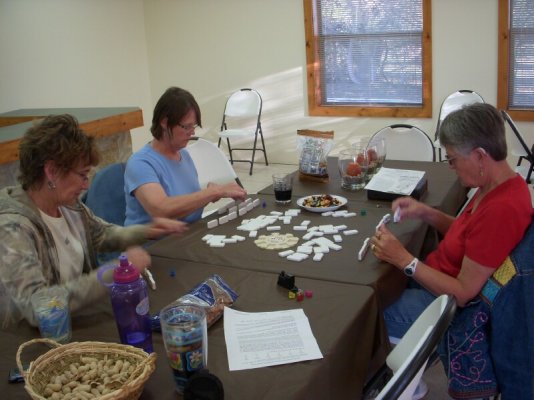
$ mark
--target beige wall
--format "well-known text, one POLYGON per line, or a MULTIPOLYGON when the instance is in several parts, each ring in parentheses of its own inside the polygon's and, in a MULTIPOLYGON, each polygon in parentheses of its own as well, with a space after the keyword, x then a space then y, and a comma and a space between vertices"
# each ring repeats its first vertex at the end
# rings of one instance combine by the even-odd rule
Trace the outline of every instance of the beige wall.
MULTIPOLYGON (((142 108, 146 119, 146 111, 152 108, 149 79, 142 0, 0 0, 0 94, 0 113, 22 108, 138 106, 142 108)), ((133 133, 133 145, 139 147, 140 141, 146 141, 145 128, 137 129, 133 133)))
MULTIPOLYGON (((337 148, 352 142, 360 136, 369 136, 384 125, 396 122, 408 122, 421 127, 433 137, 441 101, 449 93, 460 88, 477 90, 489 103, 496 103, 497 55, 497 0, 432 0, 433 50, 433 117, 429 119, 349 118, 308 117, 306 109, 305 57, 302 0, 0 0, 0 34, 9 40, 0 41, 0 112, 23 107, 86 106, 116 106, 137 105, 143 107, 146 127, 134 133, 134 150, 150 139, 148 131, 153 106, 163 91, 173 85, 184 87, 193 93, 201 105, 204 129, 196 133, 215 142, 226 97, 233 91, 243 87, 253 87, 260 91, 264 100, 263 125, 271 162, 296 163, 296 130, 304 128, 334 130, 337 148)), ((518 123, 519 127, 530 143, 534 142, 534 123, 518 123)))

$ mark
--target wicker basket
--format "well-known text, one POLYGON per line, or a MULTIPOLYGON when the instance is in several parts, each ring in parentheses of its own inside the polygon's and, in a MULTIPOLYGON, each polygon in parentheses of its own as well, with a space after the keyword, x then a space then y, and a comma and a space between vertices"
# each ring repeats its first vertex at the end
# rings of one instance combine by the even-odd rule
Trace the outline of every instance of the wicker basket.
MULTIPOLYGON (((143 391, 143 387, 155 368, 156 353, 149 354, 142 350, 128 345, 100 342, 75 342, 63 345, 49 339, 41 339, 31 340, 22 344, 17 351, 16 360, 18 367, 22 371, 21 353, 26 347, 36 343, 44 343, 53 348, 30 363, 29 369, 23 373, 25 380, 25 389, 34 400, 45 400, 51 398, 45 396, 45 389, 53 377, 62 375, 71 369, 71 364, 79 363, 82 357, 91 357, 97 360, 117 360, 128 361, 134 368, 124 382, 107 394, 93 397, 100 400, 125 400, 138 399, 143 391)), ((100 376, 96 376, 92 381, 92 385, 98 385, 100 376)))

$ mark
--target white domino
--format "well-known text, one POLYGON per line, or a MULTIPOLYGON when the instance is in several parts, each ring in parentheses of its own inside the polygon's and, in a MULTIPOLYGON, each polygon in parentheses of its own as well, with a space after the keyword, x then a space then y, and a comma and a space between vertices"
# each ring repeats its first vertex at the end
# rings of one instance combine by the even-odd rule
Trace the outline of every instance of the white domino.
POLYGON ((257 230, 253 230, 249 232, 249 237, 253 238, 257 237, 257 232, 258 234, 257 230))
POLYGON ((400 207, 397 207, 397 208, 394 213, 393 220, 394 223, 396 223, 400 222, 401 218, 400 213, 400 207))
POLYGON ((211 229, 218 226, 218 220, 210 220, 212 221, 208 221, 207 226, 208 229, 211 229))
POLYGON ((300 253, 294 253, 285 258, 291 261, 295 261, 298 262, 302 261, 307 258, 308 258, 308 255, 300 253))
POLYGON ((344 229, 343 234, 347 236, 358 234, 358 230, 354 230, 356 229, 352 230, 345 230, 344 229))
POLYGON ((258 207, 260 204, 260 199, 256 198, 258 199, 254 199, 252 203, 254 207, 258 207))
POLYGON ((338 234, 333 236, 334 242, 338 243, 342 242, 342 236, 338 234))
POLYGON ((357 216, 357 214, 353 212, 349 212, 351 213, 347 213, 342 217, 346 217, 345 218, 357 216))
POLYGON ((385 214, 380 221, 376 227, 376 230, 378 230, 382 224, 388 224, 391 220, 391 215, 389 214, 385 214))
POLYGON ((281 227, 279 226, 268 226, 266 227, 267 231, 277 231, 281 230, 281 227))
POLYGON ((237 212, 230 212, 228 215, 228 221, 229 221, 233 220, 237 218, 237 212))
POLYGON ((306 231, 308 227, 300 225, 295 225, 297 226, 293 226, 293 230, 298 231, 306 231))
POLYGON ((324 253, 316 253, 313 257, 313 261, 321 261, 324 255, 324 253))
POLYGON ((361 261, 362 261, 366 254, 369 246, 369 242, 370 238, 368 236, 364 241, 364 242, 358 254, 358 260, 361 261))
POLYGON ((280 257, 284 257, 284 258, 294 253, 294 251, 292 250, 285 250, 287 251, 283 251, 278 253, 280 257))
POLYGON ((223 216, 221 217, 220 217, 218 221, 220 225, 224 224, 228 222, 228 216, 223 216))
POLYGON ((305 220, 303 221, 302 221, 300 225, 306 227, 312 222, 309 220, 305 220))
POLYGON ((237 240, 238 241, 244 241, 246 238, 242 236, 238 235, 233 235, 232 238, 237 240))
POLYGON ((297 251, 299 253, 307 254, 308 255, 312 253, 313 252, 313 248, 308 246, 298 246, 297 251))
POLYGON ((328 212, 324 212, 320 215, 325 216, 332 216, 333 214, 333 212, 331 211, 326 211, 328 212))

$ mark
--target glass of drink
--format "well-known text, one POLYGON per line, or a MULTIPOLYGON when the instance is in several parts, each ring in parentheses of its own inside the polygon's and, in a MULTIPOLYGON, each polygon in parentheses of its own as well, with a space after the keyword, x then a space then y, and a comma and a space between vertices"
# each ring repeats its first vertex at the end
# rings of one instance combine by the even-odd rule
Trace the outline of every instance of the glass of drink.
POLYGON ((368 161, 367 154, 363 146, 356 146, 354 145, 349 149, 342 150, 339 154, 338 165, 341 177, 341 188, 349 190, 355 190, 362 189, 366 183, 366 177, 368 169, 368 161))
POLYGON ((287 204, 291 202, 292 190, 293 176, 290 172, 289 174, 283 173, 277 173, 273 175, 273 182, 275 198, 275 201, 280 204, 287 204))
POLYGON ((160 319, 163 339, 169 363, 173 372, 177 393, 183 393, 188 380, 193 373, 203 368, 207 367, 207 323, 205 311, 202 307, 196 305, 173 302, 160 311, 160 319))
POLYGON ((31 298, 31 302, 34 313, 38 322, 39 329, 42 337, 51 339, 60 343, 68 343, 71 337, 71 322, 68 297, 68 292, 65 288, 58 286, 45 287, 32 294, 31 298))

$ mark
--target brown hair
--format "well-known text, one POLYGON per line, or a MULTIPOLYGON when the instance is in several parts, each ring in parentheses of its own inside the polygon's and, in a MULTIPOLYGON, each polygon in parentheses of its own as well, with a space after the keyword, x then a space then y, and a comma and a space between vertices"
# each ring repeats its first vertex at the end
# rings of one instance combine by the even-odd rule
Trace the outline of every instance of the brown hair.
POLYGON ((61 174, 65 174, 81 163, 85 165, 94 166, 98 164, 100 157, 93 138, 85 134, 81 129, 76 118, 67 114, 62 115, 52 115, 45 118, 27 130, 20 142, 19 149, 20 172, 18 179, 25 191, 31 188, 39 188, 44 182, 44 166, 47 161, 53 161, 61 174))
POLYGON ((161 121, 165 118, 167 118, 167 126, 170 130, 180 123, 180 120, 192 109, 194 110, 196 117, 196 122, 201 128, 201 114, 199 106, 192 94, 186 90, 176 87, 169 87, 158 101, 154 109, 151 130, 153 137, 158 140, 162 139, 163 131, 161 125, 161 121))

